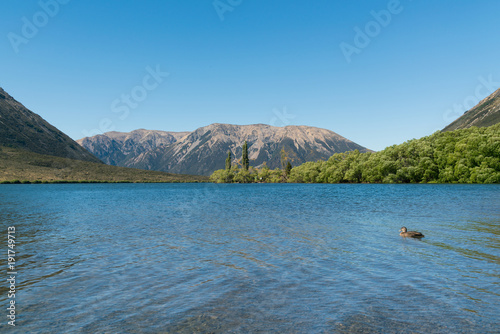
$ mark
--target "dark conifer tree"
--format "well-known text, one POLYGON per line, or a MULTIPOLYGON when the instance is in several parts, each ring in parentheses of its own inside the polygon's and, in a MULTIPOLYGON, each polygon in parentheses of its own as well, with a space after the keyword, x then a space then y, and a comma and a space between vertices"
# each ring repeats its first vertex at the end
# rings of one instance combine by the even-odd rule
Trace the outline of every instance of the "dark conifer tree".
POLYGON ((245 141, 242 148, 242 166, 244 170, 248 170, 249 166, 248 150, 248 146, 246 141, 245 141))
POLYGON ((232 157, 231 152, 232 151, 228 150, 228 155, 225 162, 225 169, 229 171, 230 169, 231 171, 231 167, 232 157))
POLYGON ((290 174, 292 169, 292 165, 291 165, 290 161, 288 161, 286 167, 286 176, 288 177, 290 174))

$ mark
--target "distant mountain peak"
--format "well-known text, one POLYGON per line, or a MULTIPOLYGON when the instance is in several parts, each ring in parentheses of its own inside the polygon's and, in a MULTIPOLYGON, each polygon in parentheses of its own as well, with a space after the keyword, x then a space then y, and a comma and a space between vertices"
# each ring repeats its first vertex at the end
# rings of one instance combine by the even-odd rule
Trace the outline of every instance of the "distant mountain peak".
POLYGON ((122 166, 165 171, 176 173, 208 175, 217 169, 223 168, 228 149, 232 152, 236 162, 241 153, 241 148, 244 142, 248 142, 251 165, 258 166, 265 163, 272 169, 280 166, 281 152, 283 148, 294 165, 300 164, 307 161, 326 160, 333 154, 357 149, 364 152, 369 150, 343 137, 332 131, 315 127, 300 125, 291 125, 283 127, 277 127, 266 124, 239 125, 219 123, 214 123, 189 132, 176 133, 172 132, 147 130, 119 134, 111 133, 78 140, 79 143, 107 163, 122 166), (149 134, 156 133, 154 138, 149 134))

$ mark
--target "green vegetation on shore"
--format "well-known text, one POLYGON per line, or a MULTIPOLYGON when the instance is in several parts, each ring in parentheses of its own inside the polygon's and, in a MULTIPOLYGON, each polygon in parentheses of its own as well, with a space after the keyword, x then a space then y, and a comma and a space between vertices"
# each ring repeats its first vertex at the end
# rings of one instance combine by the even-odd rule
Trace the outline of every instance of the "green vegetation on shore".
POLYGON ((331 183, 500 183, 500 123, 486 128, 473 128, 444 132, 437 132, 427 137, 411 140, 399 145, 393 145, 379 152, 361 153, 357 150, 344 153, 335 154, 326 161, 308 162, 293 168, 288 173, 279 169, 270 170, 265 167, 257 169, 252 167, 247 171, 236 168, 215 171, 211 176, 210 180, 217 183, 238 182, 242 183, 255 182, 331 183))
POLYGON ((103 164, 39 154, 22 149, 0 146, 0 183, 116 183, 129 182, 138 183, 161 182, 207 182, 209 177, 201 176, 174 174, 155 171, 150 171, 105 165, 103 164))

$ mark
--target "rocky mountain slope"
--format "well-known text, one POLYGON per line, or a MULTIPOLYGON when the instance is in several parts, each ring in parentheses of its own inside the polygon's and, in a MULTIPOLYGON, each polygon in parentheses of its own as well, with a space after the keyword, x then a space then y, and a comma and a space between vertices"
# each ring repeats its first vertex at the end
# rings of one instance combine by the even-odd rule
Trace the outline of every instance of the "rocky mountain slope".
POLYGON ((109 132, 102 135, 98 135, 77 140, 79 144, 87 149, 107 164, 121 166, 129 166, 134 164, 131 160, 145 152, 151 151, 164 146, 172 144, 188 134, 190 132, 170 132, 138 129, 129 133, 121 132, 109 132))
POLYGON ((13 98, 0 87, 0 146, 4 146, 22 149, 41 154, 73 159, 94 162, 101 162, 95 157, 69 137, 46 121, 38 115, 29 110, 13 98))
POLYGON ((232 151, 235 164, 241 156, 241 147, 244 141, 248 141, 250 163, 253 167, 265 163, 271 168, 280 167, 280 153, 283 148, 294 166, 309 161, 315 161, 321 159, 327 159, 333 154, 357 149, 364 152, 369 150, 329 130, 305 126, 297 126, 275 127, 263 124, 249 125, 214 124, 198 129, 190 133, 177 133, 141 130, 135 131, 128 134, 106 133, 102 135, 82 139, 77 142, 104 161, 121 166, 189 174, 209 175, 215 170, 223 168, 228 149, 232 151))
POLYGON ((443 129, 442 131, 450 131, 460 129, 470 128, 471 126, 484 127, 494 125, 500 122, 500 89, 499 89, 481 101, 478 104, 456 120, 443 129))

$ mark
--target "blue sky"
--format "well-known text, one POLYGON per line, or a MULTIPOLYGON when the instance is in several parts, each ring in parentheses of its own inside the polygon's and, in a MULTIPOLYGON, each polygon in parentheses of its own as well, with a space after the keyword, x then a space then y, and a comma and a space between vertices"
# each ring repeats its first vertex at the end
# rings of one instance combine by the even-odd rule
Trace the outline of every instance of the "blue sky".
POLYGON ((326 128, 374 150, 430 134, 444 127, 465 110, 500 86, 499 0, 465 1, 392 0, 388 1, 306 0, 218 0, 98 1, 64 0, 16 1, 0 0, 0 86, 25 105, 74 139, 109 130, 128 131, 140 128, 174 131, 189 131, 213 123, 292 125, 307 125, 326 128))

